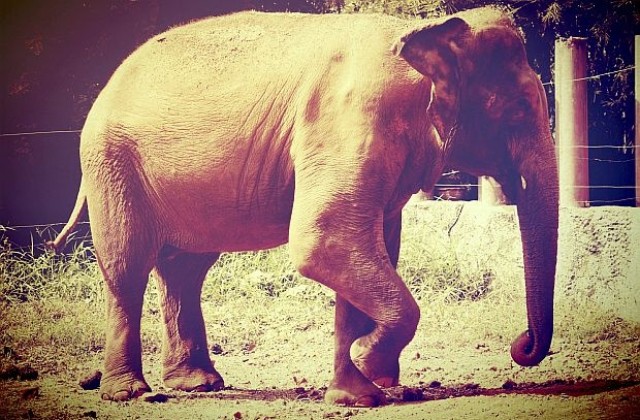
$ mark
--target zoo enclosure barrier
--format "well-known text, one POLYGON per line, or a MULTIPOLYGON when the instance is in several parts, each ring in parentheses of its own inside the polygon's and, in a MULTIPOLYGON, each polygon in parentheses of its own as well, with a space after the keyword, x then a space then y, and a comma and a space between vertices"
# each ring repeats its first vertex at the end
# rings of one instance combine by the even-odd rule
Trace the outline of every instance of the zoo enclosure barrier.
MULTIPOLYGON (((586 40, 582 38, 557 39, 555 47, 556 60, 554 80, 542 85, 556 85, 556 147, 559 171, 561 205, 584 207, 593 204, 628 204, 634 202, 636 207, 640 207, 640 109, 640 35, 635 35, 635 65, 587 77, 587 61, 586 40), (617 145, 590 145, 588 139, 587 100, 587 81, 635 70, 634 94, 635 98, 635 141, 633 146, 617 145), (616 164, 624 164, 635 160, 635 185, 589 185, 589 163, 594 161, 616 164), (589 200, 589 191, 594 189, 635 190, 635 197, 610 200, 589 200), (627 159, 608 159, 589 157, 589 151, 599 149, 625 150, 633 149, 634 157, 627 159)), ((455 191, 466 191, 477 188, 479 201, 489 204, 504 204, 506 200, 499 185, 490 177, 480 177, 477 182, 455 183, 439 181, 435 186, 435 198, 454 199, 459 198, 455 191)), ((79 134, 82 130, 54 130, 8 133, 0 133, 0 138, 31 136, 47 138, 57 134, 79 134)), ((35 229, 39 236, 50 235, 55 225, 64 225, 64 222, 45 225, 41 224, 9 226, 0 226, 0 233, 9 229, 35 229)), ((449 171, 442 176, 457 175, 458 171, 449 171)))

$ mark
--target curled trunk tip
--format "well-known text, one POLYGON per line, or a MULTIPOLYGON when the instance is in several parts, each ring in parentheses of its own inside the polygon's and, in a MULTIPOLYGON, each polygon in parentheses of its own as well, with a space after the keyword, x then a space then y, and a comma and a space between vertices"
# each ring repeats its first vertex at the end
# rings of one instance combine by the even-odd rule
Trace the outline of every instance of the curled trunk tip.
POLYGON ((519 365, 528 367, 537 365, 547 356, 550 346, 551 339, 544 339, 542 340, 534 338, 529 330, 527 330, 517 337, 513 342, 511 346, 511 357, 519 365))

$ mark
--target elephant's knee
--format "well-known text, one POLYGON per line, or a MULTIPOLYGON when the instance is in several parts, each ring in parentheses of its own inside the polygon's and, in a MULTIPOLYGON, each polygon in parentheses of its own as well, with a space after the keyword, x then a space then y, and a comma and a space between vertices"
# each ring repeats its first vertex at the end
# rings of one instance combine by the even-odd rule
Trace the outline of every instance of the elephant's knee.
POLYGON ((339 283, 339 280, 346 275, 349 270, 347 259, 347 252, 342 245, 343 241, 338 240, 329 235, 311 234, 299 234, 289 240, 289 250, 292 263, 301 275, 319 282, 331 287, 339 283))
POLYGON ((414 298, 409 294, 408 298, 400 304, 400 306, 397 323, 393 328, 397 331, 396 335, 399 341, 403 341, 405 345, 411 341, 414 337, 420 320, 420 309, 414 298))
POLYGON ((408 321, 407 324, 411 332, 411 336, 410 341, 413 337, 417 329, 420 319, 421 314, 420 313, 420 309, 416 301, 412 297, 409 307, 408 321))
POLYGON ((295 269, 303 276, 318 281, 322 276, 322 259, 319 245, 316 241, 308 240, 300 240, 290 241, 289 248, 290 258, 295 269))

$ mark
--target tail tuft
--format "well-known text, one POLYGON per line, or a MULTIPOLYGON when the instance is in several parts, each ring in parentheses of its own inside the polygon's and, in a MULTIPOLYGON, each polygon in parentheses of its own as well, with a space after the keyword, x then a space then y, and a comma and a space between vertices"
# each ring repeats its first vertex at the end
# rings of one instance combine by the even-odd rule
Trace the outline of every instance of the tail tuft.
POLYGON ((87 206, 86 195, 84 185, 84 179, 82 179, 74 207, 68 221, 62 230, 53 241, 49 241, 45 242, 45 248, 52 251, 56 254, 59 254, 64 248, 68 237, 75 228, 80 219, 85 213, 87 206))
MULTIPOLYGON (((59 254, 64 246, 64 244, 59 242, 58 240, 59 236, 55 239, 57 240, 50 241, 46 241, 44 245, 46 250, 52 251, 55 254, 59 254)), ((66 242, 66 238, 64 238, 65 240, 65 244, 66 242)))

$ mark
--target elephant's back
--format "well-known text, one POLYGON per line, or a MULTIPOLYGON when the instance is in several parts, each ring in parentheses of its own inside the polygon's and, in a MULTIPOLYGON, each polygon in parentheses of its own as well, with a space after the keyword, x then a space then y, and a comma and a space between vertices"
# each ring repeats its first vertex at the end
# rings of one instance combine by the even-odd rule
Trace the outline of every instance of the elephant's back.
POLYGON ((230 15, 205 19, 173 28, 150 39, 136 50, 120 65, 99 96, 89 114, 82 137, 83 149, 88 150, 109 146, 133 148, 141 155, 183 156, 197 144, 206 143, 206 147, 227 158, 231 150, 255 149, 255 145, 264 145, 265 150, 289 150, 283 144, 291 144, 291 136, 301 109, 307 109, 313 93, 319 89, 328 89, 326 80, 331 79, 347 86, 350 79, 380 78, 388 68, 379 61, 393 59, 390 50, 393 43, 413 23, 382 15, 310 15, 304 14, 243 12, 230 15))
POLYGON ((295 104, 306 101, 304 89, 317 81, 333 67, 350 67, 349 77, 363 77, 370 66, 375 72, 381 68, 379 55, 388 53, 395 37, 400 35, 410 23, 396 18, 380 15, 313 15, 290 13, 241 12, 236 14, 205 19, 173 28, 150 39, 135 51, 120 65, 99 96, 89 117, 99 119, 105 124, 116 123, 126 129, 137 126, 195 133, 217 126, 231 130, 241 129, 227 126, 235 121, 246 120, 248 111, 257 112, 256 103, 272 110, 285 106, 291 111, 295 104))
POLYGON ((140 50, 159 53, 166 52, 173 64, 188 63, 197 57, 188 54, 202 52, 207 56, 198 59, 205 58, 214 72, 222 72, 238 63, 246 70, 259 70, 264 63, 273 69, 278 66, 287 67, 288 62, 294 65, 311 61, 323 50, 334 48, 346 42, 362 40, 368 40, 370 44, 359 44, 364 48, 371 48, 385 32, 401 32, 410 23, 393 17, 373 14, 347 15, 330 14, 318 15, 295 13, 275 13, 242 12, 225 16, 208 18, 171 29, 150 39, 140 50))
POLYGON ((274 13, 243 12, 230 15, 205 19, 173 28, 150 39, 127 58, 114 75, 113 80, 127 86, 127 81, 136 80, 136 85, 147 89, 159 86, 166 90, 175 85, 182 91, 191 84, 200 90, 217 85, 250 87, 256 81, 281 77, 294 78, 302 73, 323 67, 326 56, 344 48, 390 49, 395 34, 401 34, 409 23, 396 18, 380 15, 314 15, 291 13, 274 13))

